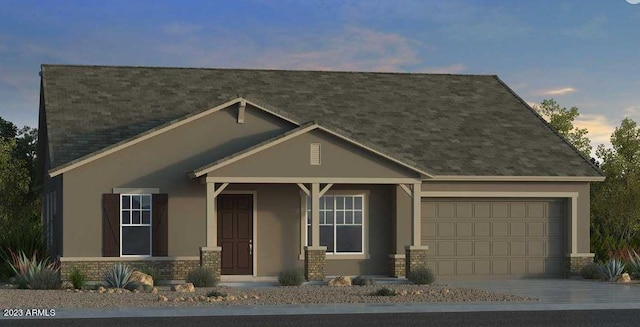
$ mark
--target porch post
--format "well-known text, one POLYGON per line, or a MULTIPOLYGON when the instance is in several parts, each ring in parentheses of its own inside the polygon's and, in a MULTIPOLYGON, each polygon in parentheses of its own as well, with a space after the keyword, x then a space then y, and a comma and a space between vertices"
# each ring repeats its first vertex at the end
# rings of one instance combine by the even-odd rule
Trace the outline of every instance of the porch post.
POLYGON ((406 277, 410 275, 412 269, 426 266, 428 246, 421 246, 421 239, 421 183, 414 183, 412 187, 411 197, 412 197, 411 223, 412 237, 411 245, 405 247, 405 271, 406 277))
POLYGON ((326 246, 320 246, 319 212, 320 187, 319 183, 312 183, 311 188, 311 224, 312 246, 304 246, 305 254, 305 259, 304 266, 305 278, 309 281, 323 281, 325 276, 326 256, 326 246))
POLYGON ((215 194, 215 182, 211 181, 207 181, 206 186, 206 247, 217 247, 217 215, 216 206, 217 198, 215 194))
POLYGON ((320 239, 319 224, 319 200, 320 194, 319 183, 312 183, 311 192, 311 219, 312 241, 312 246, 316 247, 320 246, 319 237, 320 239))

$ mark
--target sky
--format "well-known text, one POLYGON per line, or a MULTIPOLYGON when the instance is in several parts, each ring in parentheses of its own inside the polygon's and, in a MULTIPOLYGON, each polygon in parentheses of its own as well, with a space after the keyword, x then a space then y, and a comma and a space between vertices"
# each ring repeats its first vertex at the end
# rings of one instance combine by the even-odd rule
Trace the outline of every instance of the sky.
POLYGON ((39 96, 39 70, 41 64, 58 64, 293 69, 472 74, 496 74, 530 105, 552 98, 564 107, 578 106, 580 114, 574 125, 588 129, 592 145, 609 144, 610 135, 625 116, 640 122, 640 4, 631 4, 640 0, 548 0, 526 1, 500 0, 439 0, 327 0, 131 1, 58 1, 0 0, 0 116, 19 126, 37 127, 39 96))

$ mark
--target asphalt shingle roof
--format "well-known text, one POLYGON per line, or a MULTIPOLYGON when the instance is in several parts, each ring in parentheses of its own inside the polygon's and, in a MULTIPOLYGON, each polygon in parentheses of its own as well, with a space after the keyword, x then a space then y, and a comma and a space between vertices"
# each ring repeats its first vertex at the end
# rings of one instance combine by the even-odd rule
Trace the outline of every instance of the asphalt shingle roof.
POLYGON ((51 163, 53 169, 177 119, 200 112, 240 97, 302 123, 313 121, 417 168, 439 175, 518 176, 600 176, 599 172, 560 137, 496 76, 393 73, 266 70, 43 65, 42 74, 51 163))

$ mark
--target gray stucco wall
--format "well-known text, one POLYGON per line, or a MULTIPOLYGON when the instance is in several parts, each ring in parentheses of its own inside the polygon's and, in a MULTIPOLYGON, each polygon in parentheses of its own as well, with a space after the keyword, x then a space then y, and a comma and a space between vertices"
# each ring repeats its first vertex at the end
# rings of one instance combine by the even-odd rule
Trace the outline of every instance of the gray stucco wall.
POLYGON ((206 188, 197 180, 189 179, 188 172, 242 149, 273 137, 294 126, 249 106, 246 111, 244 124, 237 124, 236 108, 224 109, 69 171, 63 174, 64 197, 63 202, 63 257, 94 257, 102 255, 102 223, 101 194, 111 193, 113 188, 159 188, 161 193, 169 193, 169 256, 198 256, 198 247, 205 245, 206 188))
POLYGON ((374 154, 369 151, 320 130, 314 130, 307 133, 300 135, 211 172, 207 176, 242 177, 331 177, 354 178, 401 178, 405 177, 414 178, 418 177, 417 173, 407 168, 402 167, 390 160, 374 154), (321 165, 310 165, 310 143, 319 143, 321 147, 321 165))

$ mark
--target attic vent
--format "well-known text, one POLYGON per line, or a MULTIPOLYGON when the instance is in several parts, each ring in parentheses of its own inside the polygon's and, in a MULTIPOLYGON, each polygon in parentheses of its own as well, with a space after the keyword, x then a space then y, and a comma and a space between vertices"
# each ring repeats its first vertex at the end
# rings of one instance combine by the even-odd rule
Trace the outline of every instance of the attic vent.
POLYGON ((246 106, 246 102, 243 100, 241 101, 240 101, 238 109, 238 116, 237 123, 241 124, 244 123, 245 110, 246 106))
POLYGON ((319 143, 311 143, 310 146, 310 164, 313 165, 320 165, 321 163, 321 144, 319 143))

